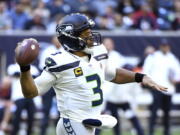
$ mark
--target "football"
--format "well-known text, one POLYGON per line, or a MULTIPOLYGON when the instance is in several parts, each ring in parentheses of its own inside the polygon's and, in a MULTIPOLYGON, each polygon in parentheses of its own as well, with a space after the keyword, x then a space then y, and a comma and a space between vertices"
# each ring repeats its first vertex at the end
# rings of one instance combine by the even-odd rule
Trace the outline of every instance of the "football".
POLYGON ((40 48, 37 40, 32 38, 28 38, 30 39, 25 39, 20 43, 18 43, 18 45, 15 50, 15 55, 16 61, 19 65, 24 66, 31 64, 37 57, 39 53, 39 48, 40 48))

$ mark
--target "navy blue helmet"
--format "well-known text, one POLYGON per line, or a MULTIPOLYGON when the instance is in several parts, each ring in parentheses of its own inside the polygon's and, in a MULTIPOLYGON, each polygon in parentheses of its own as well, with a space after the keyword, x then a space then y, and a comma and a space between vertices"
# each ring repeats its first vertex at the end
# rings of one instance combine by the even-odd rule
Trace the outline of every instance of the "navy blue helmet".
POLYGON ((93 41, 95 45, 99 45, 101 42, 101 35, 97 32, 92 32, 92 36, 87 39, 88 38, 84 39, 80 38, 79 36, 81 32, 87 29, 91 29, 93 28, 95 24, 93 20, 90 19, 85 15, 78 13, 72 13, 74 14, 67 15, 63 18, 62 19, 58 25, 57 25, 56 29, 57 37, 59 41, 65 49, 65 50, 70 51, 80 51, 84 49, 87 45, 87 40, 93 40, 93 41))

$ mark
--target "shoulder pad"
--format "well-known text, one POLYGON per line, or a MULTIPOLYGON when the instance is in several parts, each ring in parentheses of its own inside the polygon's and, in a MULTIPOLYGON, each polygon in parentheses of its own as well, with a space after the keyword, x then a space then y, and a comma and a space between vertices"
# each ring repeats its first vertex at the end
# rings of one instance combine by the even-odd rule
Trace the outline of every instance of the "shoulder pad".
POLYGON ((106 53, 102 54, 94 56, 94 58, 98 61, 105 60, 103 59, 108 59, 108 55, 109 54, 106 53))
POLYGON ((96 46, 94 53, 94 58, 98 61, 100 61, 104 59, 108 59, 108 54, 106 49, 104 45, 98 45, 100 46, 96 46))
POLYGON ((45 65, 48 67, 55 66, 56 64, 56 63, 52 58, 48 57, 47 57, 45 61, 45 65))

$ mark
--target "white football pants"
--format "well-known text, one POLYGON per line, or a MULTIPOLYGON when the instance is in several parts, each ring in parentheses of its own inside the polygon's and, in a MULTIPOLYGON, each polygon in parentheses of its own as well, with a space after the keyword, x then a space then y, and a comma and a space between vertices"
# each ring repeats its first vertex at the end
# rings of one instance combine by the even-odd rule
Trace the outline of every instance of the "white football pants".
POLYGON ((95 128, 86 127, 80 122, 76 122, 78 121, 71 120, 67 118, 60 118, 60 120, 58 122, 56 129, 56 134, 59 135, 94 135, 95 133, 95 128))

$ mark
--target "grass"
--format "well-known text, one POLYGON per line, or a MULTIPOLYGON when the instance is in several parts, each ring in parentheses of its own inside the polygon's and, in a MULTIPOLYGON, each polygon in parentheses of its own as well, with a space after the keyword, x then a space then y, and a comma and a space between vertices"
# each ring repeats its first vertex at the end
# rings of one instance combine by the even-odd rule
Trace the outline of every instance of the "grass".
MULTIPOLYGON (((180 127, 172 127, 171 131, 172 129, 172 134, 170 135, 180 135, 180 127)), ((55 129, 56 128, 52 127, 48 129, 47 134, 48 135, 57 135, 55 133, 55 129)), ((112 130, 106 130, 102 131, 100 135, 113 135, 113 134, 112 130)), ((163 135, 162 130, 162 128, 158 128, 155 133, 154 135, 163 135)), ((123 130, 122 135, 136 135, 134 134, 130 131, 124 131, 123 130)), ((39 135, 39 133, 37 132, 32 135, 39 135)))
MULTIPOLYGON (((177 128, 173 129, 172 130, 171 135, 180 135, 180 127, 179 129, 177 128)), ((113 135, 112 130, 105 130, 107 131, 102 131, 101 135, 113 135)), ((155 133, 154 135, 163 135, 162 130, 161 128, 158 128, 155 133)), ((121 134, 124 135, 135 135, 133 134, 129 131, 125 131, 121 134)), ((148 134, 147 132, 146 134, 148 134)))

